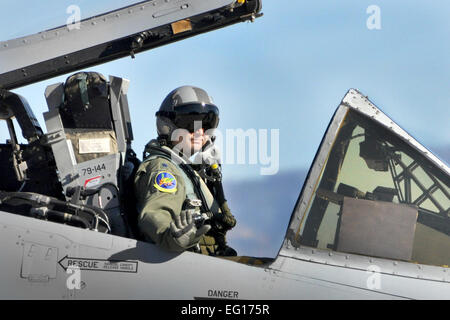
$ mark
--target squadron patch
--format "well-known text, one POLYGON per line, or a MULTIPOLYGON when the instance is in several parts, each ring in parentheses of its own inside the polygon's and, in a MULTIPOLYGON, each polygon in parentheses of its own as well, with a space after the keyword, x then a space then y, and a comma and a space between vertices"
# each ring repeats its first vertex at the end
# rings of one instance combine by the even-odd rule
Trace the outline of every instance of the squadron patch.
POLYGON ((177 191, 177 183, 176 179, 170 172, 166 171, 160 171, 156 176, 155 181, 155 185, 154 183, 155 188, 162 192, 171 193, 173 193, 177 191))

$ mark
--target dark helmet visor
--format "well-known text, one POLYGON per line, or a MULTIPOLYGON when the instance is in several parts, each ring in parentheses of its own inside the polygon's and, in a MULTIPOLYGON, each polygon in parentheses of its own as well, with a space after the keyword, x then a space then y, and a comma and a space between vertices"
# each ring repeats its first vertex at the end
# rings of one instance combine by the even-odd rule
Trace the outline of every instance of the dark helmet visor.
POLYGON ((203 104, 195 103, 193 104, 188 104, 182 105, 175 107, 175 111, 160 111, 156 112, 156 116, 163 116, 168 118, 174 123, 176 127, 185 129, 192 133, 200 126, 194 127, 196 122, 201 122, 201 126, 205 131, 210 129, 217 128, 219 121, 219 111, 217 107, 213 105, 207 104, 203 104))

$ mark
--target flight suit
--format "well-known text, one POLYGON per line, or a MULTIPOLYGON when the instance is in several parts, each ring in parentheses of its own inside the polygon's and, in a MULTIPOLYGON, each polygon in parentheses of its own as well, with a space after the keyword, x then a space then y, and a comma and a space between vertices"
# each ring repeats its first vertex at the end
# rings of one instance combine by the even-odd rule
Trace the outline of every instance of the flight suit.
MULTIPOLYGON (((138 220, 138 226, 141 233, 145 240, 156 244, 168 250, 180 252, 187 249, 179 246, 174 240, 171 234, 170 228, 170 224, 173 220, 171 215, 179 215, 182 209, 186 199, 198 199, 193 183, 183 169, 169 158, 159 154, 151 155, 140 165, 135 177, 135 192, 137 200, 138 220)), ((206 254, 216 254, 218 249, 218 244, 212 230, 201 237, 199 244, 201 253, 206 254)), ((199 177, 201 189, 207 203, 207 206, 212 213, 218 214, 222 214, 221 209, 206 185, 203 180, 199 177)), ((200 206, 195 209, 200 214, 200 206)))

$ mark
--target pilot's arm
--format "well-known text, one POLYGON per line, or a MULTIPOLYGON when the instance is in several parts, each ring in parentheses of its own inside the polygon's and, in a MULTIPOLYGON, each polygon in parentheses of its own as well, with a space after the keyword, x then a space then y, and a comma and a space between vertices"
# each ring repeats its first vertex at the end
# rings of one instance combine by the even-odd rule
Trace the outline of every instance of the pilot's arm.
POLYGON ((137 200, 138 220, 138 226, 141 233, 144 237, 146 241, 153 242, 170 251, 182 251, 186 248, 181 248, 174 240, 170 232, 170 224, 173 220, 171 216, 180 214, 185 196, 185 189, 184 184, 177 169, 170 163, 162 159, 158 158, 142 163, 136 174, 135 181, 135 191, 137 200), (167 178, 168 182, 160 181, 167 178), (164 177, 163 176, 165 172, 169 173, 164 177), (158 185, 156 181, 157 177, 159 180, 158 185), (170 181, 173 177, 175 180, 170 181))
POLYGON ((165 249, 171 251, 181 252, 197 244, 203 234, 209 230, 210 226, 203 226, 197 229, 191 219, 190 212, 182 211, 182 207, 186 197, 184 181, 180 174, 179 169, 167 160, 161 158, 157 158, 145 162, 140 166, 136 174, 135 181, 135 191, 137 200, 138 220, 138 226, 146 241, 155 243, 165 249))

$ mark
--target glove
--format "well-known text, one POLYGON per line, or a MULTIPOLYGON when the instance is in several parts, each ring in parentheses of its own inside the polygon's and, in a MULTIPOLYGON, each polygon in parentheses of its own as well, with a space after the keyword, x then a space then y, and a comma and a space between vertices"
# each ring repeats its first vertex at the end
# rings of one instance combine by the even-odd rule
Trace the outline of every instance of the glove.
POLYGON ((232 215, 230 210, 226 202, 225 201, 221 208, 222 212, 220 213, 213 213, 211 212, 207 213, 208 217, 214 222, 216 222, 216 226, 221 230, 227 231, 231 229, 235 226, 237 221, 236 220, 234 216, 232 215))
POLYGON ((224 202, 221 208, 222 210, 222 215, 221 220, 222 224, 226 230, 232 229, 236 224, 236 220, 234 216, 232 215, 230 210, 227 204, 227 202, 224 202))
POLYGON ((195 209, 190 209, 186 210, 182 210, 179 216, 172 216, 173 220, 170 225, 171 234, 175 242, 182 248, 187 249, 197 244, 202 236, 206 233, 211 229, 211 225, 204 225, 197 229, 194 222, 192 218, 192 214, 194 213, 195 209))

